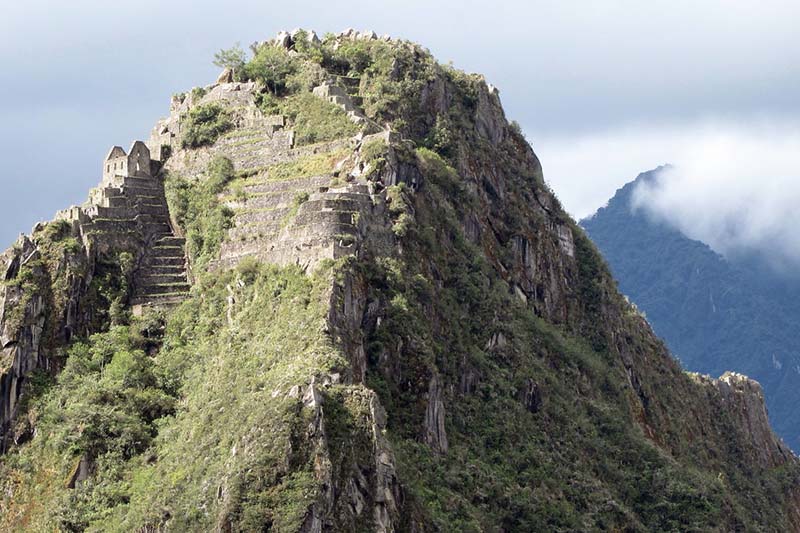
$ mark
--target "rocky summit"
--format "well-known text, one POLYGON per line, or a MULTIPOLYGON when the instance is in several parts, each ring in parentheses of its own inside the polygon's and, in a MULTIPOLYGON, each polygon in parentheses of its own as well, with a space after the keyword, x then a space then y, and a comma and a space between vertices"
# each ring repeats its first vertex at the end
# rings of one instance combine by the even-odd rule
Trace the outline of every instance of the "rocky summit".
POLYGON ((420 45, 353 29, 336 35, 297 30, 251 46, 220 51, 215 62, 224 69, 215 83, 172 96, 168 117, 158 121, 149 140, 109 151, 87 202, 38 225, 2 255, 0 297, 0 529, 7 531, 380 531, 800 531, 800 464, 770 429, 759 384, 730 372, 717 379, 684 372, 637 311, 621 294, 594 246, 561 206, 543 179, 540 163, 516 123, 506 120, 498 90, 477 76, 440 64, 420 45))

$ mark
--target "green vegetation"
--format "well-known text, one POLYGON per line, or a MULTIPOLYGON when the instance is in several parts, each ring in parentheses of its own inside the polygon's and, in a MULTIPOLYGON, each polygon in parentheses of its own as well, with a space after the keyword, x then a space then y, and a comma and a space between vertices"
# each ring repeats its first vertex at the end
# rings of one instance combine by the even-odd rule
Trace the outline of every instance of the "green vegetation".
POLYGON ((797 297, 800 287, 796 279, 765 265, 756 257, 724 258, 704 243, 691 239, 670 225, 654 222, 646 209, 631 209, 633 193, 640 184, 655 183, 659 178, 659 170, 641 173, 636 180, 619 189, 609 203, 593 217, 582 222, 592 239, 603 252, 619 282, 622 292, 630 296, 647 316, 657 334, 661 336, 687 369, 717 377, 727 370, 737 371, 759 381, 763 388, 769 414, 774 429, 795 452, 800 451, 800 411, 796 407, 800 398, 800 376, 795 369, 800 360, 789 354, 800 354, 800 339, 794 332, 798 317, 797 297))
POLYGON ((243 70, 246 60, 246 55, 238 43, 233 48, 221 50, 215 54, 213 64, 221 68, 231 68, 234 72, 243 70))
POLYGON ((295 133, 295 141, 298 146, 353 136, 358 132, 359 127, 351 121, 343 110, 337 106, 314 96, 310 93, 299 93, 283 100, 279 108, 281 113, 287 116, 293 125, 295 133))
POLYGON ((271 95, 282 96, 286 94, 289 89, 290 77, 297 74, 300 69, 300 62, 291 56, 285 49, 274 46, 260 46, 251 60, 244 65, 244 76, 248 79, 263 83, 271 95))
POLYGON ((210 261, 217 257, 221 245, 232 223, 233 212, 221 203, 219 197, 226 185, 233 179, 235 174, 233 164, 226 158, 217 155, 209 164, 206 174, 203 178, 191 181, 173 174, 168 175, 165 181, 165 190, 172 217, 182 230, 186 240, 187 252, 194 271, 199 272, 205 269, 210 261))
MULTIPOLYGON (((65 221, 55 221, 43 225, 34 232, 31 238, 37 249, 37 253, 22 264, 14 277, 2 283, 7 287, 15 289, 19 295, 18 303, 5 316, 7 331, 14 331, 25 325, 26 315, 34 298, 38 298, 42 306, 36 306, 36 312, 45 311, 44 337, 46 349, 52 349, 69 340, 69 334, 59 325, 70 299, 76 297, 80 282, 89 266, 82 244, 73 233, 72 225, 65 221)), ((117 253, 98 253, 95 259, 94 272, 86 294, 88 317, 88 326, 98 331, 107 329, 111 323, 124 322, 127 313, 123 309, 129 299, 134 264, 133 245, 130 250, 117 253)), ((102 235, 90 235, 92 239, 103 238, 102 235)))
MULTIPOLYGON (((365 341, 368 359, 367 384, 378 393, 389 414, 389 433, 398 456, 400 477, 408 482, 409 496, 438 528, 447 531, 571 531, 587 529, 649 531, 707 531, 725 522, 746 529, 760 526, 750 513, 751 497, 732 499, 730 489, 703 460, 685 458, 681 464, 643 435, 630 408, 627 371, 604 347, 549 324, 520 302, 478 249, 464 239, 458 214, 469 205, 459 177, 436 153, 422 148, 416 154, 428 180, 423 194, 411 194, 404 185, 390 191, 392 215, 416 213, 402 221, 402 231, 395 230, 405 250, 401 258, 350 263, 351 277, 365 277, 374 305, 386 306, 380 326, 365 341), (431 374, 462 390, 446 397, 449 452, 440 455, 419 442, 426 406, 418 400, 426 395, 431 374), (525 392, 533 383, 540 399, 526 405, 525 392), (492 347, 491 339, 503 338, 492 347)), ((768 476, 758 480, 758 508, 764 509, 787 488, 768 476)), ((582 252, 586 278, 603 278, 603 265, 596 252, 582 252)), ((688 386, 676 376, 673 386, 688 386)), ((748 490, 746 480, 736 490, 748 490)))
MULTIPOLYGON (((92 294, 108 308, 106 331, 72 344, 64 370, 55 381, 46 374, 32 376, 24 415, 36 432, 0 458, 0 530, 129 531, 296 531, 307 525, 311 506, 324 513, 325 529, 372 532, 388 493, 375 491, 381 482, 393 491, 398 512, 388 511, 397 531, 790 531, 783 502, 799 479, 795 463, 772 469, 759 464, 738 416, 713 389, 685 376, 618 293, 602 259, 547 192, 535 157, 512 127, 502 129, 501 142, 478 131, 478 103, 484 80, 437 64, 422 48, 404 42, 348 41, 335 48, 329 36, 320 44, 298 37, 294 53, 263 46, 240 71, 263 85, 260 105, 297 110, 289 117, 308 142, 344 135, 335 113, 313 107, 307 84, 324 69, 336 75, 357 77, 369 116, 404 133, 407 141, 392 144, 393 182, 384 184, 392 236, 382 224, 360 224, 365 236, 358 256, 324 261, 315 272, 264 265, 250 257, 231 269, 209 271, 232 220, 221 199, 246 197, 245 188, 256 183, 331 174, 350 148, 238 173, 229 159, 214 158, 203 177, 190 181, 173 174, 165 182, 171 214, 186 236, 195 282, 188 300, 168 313, 131 318, 120 303, 134 256, 101 257, 92 294), (449 448, 441 449, 429 426, 434 392, 440 399, 449 448), (573 232, 574 254, 564 252, 563 229, 573 232), (447 94, 446 106, 422 95, 447 94)), ((65 226, 52 226, 44 262, 7 283, 46 292, 61 265, 82 249, 65 226)), ((379 138, 363 144, 358 157, 375 169, 385 166, 389 147, 379 138)), ((295 195, 288 216, 294 216, 310 195, 295 195)), ((219 62, 238 62, 241 53, 218 54, 219 62)), ((337 235, 343 245, 354 244, 361 236, 337 235)), ((384 213, 379 204, 368 220, 384 213)))
POLYGON ((23 519, 31 527, 57 526, 61 530, 129 531, 170 518, 171 531, 210 530, 220 520, 230 520, 241 531, 259 530, 266 523, 281 531, 295 530, 316 495, 313 448, 299 439, 314 413, 288 394, 293 384, 303 384, 310 374, 344 371, 347 364, 322 329, 331 285, 330 269, 309 277, 298 268, 280 269, 244 261, 236 270, 202 278, 191 298, 171 316, 164 331, 163 317, 155 315, 92 337, 88 342, 75 345, 57 383, 34 404, 41 438, 0 459, 0 478, 5 488, 15 488, 13 507, 0 498, 1 527, 12 531, 23 519), (70 482, 82 458, 90 465, 91 477, 85 481, 70 482), (291 465, 284 464, 284 452, 293 447, 291 465), (161 346, 156 358, 144 355, 161 346), (218 498, 218 489, 228 494, 224 502, 218 498), (236 304, 228 301, 233 286, 236 304))
POLYGON ((212 144, 224 133, 233 127, 227 111, 216 102, 197 106, 190 109, 183 123, 185 129, 181 142, 183 148, 196 148, 212 144))
POLYGON ((280 181, 292 179, 298 179, 316 176, 321 176, 332 173, 336 164, 344 158, 348 152, 344 150, 308 155, 292 161, 277 164, 270 167, 267 172, 267 179, 270 181, 280 181))

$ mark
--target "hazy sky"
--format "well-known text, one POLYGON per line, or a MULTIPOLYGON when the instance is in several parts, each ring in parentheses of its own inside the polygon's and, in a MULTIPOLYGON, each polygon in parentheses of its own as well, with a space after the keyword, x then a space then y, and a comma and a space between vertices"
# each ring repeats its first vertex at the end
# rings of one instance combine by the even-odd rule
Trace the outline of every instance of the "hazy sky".
MULTIPOLYGON (((440 59, 468 71, 481 72, 500 89, 507 115, 520 122, 543 164, 546 178, 570 212, 579 217, 589 214, 638 173, 668 161, 688 170, 666 201, 652 200, 670 218, 684 197, 697 199, 688 211, 707 213, 707 218, 730 216, 712 192, 729 178, 739 180, 726 199, 740 207, 745 196, 760 195, 758 184, 767 184, 783 198, 800 196, 796 146, 783 141, 800 123, 800 39, 795 25, 800 18, 800 1, 703 1, 663 0, 478 2, 474 1, 295 1, 291 2, 171 0, 106 1, 94 0, 27 0, 23 2, 5 1, 0 9, 0 184, 0 249, 11 242, 20 231, 28 231, 36 220, 50 219, 56 210, 82 201, 100 178, 100 161, 110 146, 146 137, 156 120, 167 113, 170 94, 213 82, 218 71, 210 62, 217 49, 269 38, 279 30, 303 26, 321 33, 355 27, 422 42, 440 59), (781 158, 762 167, 755 163, 772 140, 780 144, 781 158), (720 136, 730 139, 725 150, 707 151, 698 143, 719 141, 720 136), (744 172, 730 173, 744 153, 749 161, 744 172), (725 163, 717 172, 714 157, 725 163)), ((769 203, 772 219, 757 224, 774 225, 792 202, 769 203)))

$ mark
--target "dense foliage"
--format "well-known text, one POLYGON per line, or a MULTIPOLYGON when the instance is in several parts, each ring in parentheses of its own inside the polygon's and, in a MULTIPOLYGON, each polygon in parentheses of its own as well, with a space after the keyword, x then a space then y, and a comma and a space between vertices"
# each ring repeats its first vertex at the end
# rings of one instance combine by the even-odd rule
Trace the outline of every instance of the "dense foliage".
POLYGON ((2 459, 0 478, 16 487, 14 513, 1 503, 6 521, 21 520, 31 511, 34 527, 53 525, 68 531, 129 531, 171 515, 175 531, 213 530, 214 512, 200 512, 200 504, 218 507, 217 483, 223 483, 233 493, 239 530, 248 531, 268 518, 279 531, 289 531, 302 519, 309 499, 314 497, 313 464, 297 465, 298 472, 280 473, 280 461, 289 441, 294 439, 291 421, 305 423, 293 399, 275 400, 273 392, 318 371, 341 369, 345 364, 321 329, 325 312, 329 271, 310 278, 297 268, 282 270, 248 262, 224 274, 204 277, 196 287, 192 298, 171 316, 164 331, 163 317, 154 315, 91 337, 87 343, 76 344, 70 351, 67 367, 30 409, 37 413, 39 431, 49 436, 2 459), (82 459, 92 466, 89 480, 72 481, 82 459), (234 286, 237 303, 233 308, 226 300, 234 286), (31 482, 41 467, 48 473, 31 482), (256 428, 259 441, 248 444, 256 428), (40 507, 41 503, 55 499, 57 504, 40 507), (259 480, 252 478, 255 467, 259 480))
MULTIPOLYGON (((463 205, 453 201, 460 186, 457 174, 439 157, 423 148, 418 154, 427 170, 426 194, 413 196, 416 218, 405 220, 403 259, 378 261, 353 265, 376 289, 376 299, 387 303, 386 318, 368 342, 369 369, 366 383, 377 391, 390 414, 390 430, 411 494, 440 530, 452 531, 560 531, 629 529, 647 531, 706 531, 722 521, 723 510, 735 505, 744 517, 743 503, 728 502, 717 474, 681 467, 644 437, 629 413, 624 370, 610 360, 609 354, 544 322, 512 295, 508 287, 487 264, 479 251, 465 240, 457 220, 463 205), (424 422, 418 399, 426 394, 430 374, 439 374, 445 383, 460 383, 463 391, 448 402, 448 454, 438 454, 419 442, 418 429, 424 422), (418 376, 418 380, 398 382, 380 361, 396 360, 396 374, 418 376), (523 392, 534 383, 542 402, 526 406, 523 392), (393 351, 398 344, 408 347, 399 354, 393 351)), ((586 261, 599 261, 593 253, 586 261)))
POLYGON ((196 106, 190 109, 184 123, 185 128, 181 142, 183 148, 196 148, 212 144, 223 134, 233 127, 227 111, 220 105, 215 103, 210 103, 196 106))
POLYGON ((219 197, 225 187, 235 176, 234 167, 230 160, 218 155, 210 162, 205 176, 195 180, 188 180, 173 174, 168 175, 165 181, 165 190, 171 214, 178 227, 182 228, 186 241, 187 251, 193 270, 200 272, 216 257, 227 231, 231 227, 233 212, 220 202, 219 197))

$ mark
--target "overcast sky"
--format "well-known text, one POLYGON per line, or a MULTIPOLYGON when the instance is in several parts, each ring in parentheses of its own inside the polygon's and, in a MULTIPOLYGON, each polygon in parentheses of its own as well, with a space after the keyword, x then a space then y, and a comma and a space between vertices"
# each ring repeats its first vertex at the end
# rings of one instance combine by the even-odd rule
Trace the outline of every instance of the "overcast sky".
MULTIPOLYGON (((729 173, 740 153, 756 159, 767 139, 781 143, 783 175, 773 176, 776 165, 749 165, 734 178, 750 185, 735 188, 745 194, 760 194, 754 183, 779 183, 782 196, 800 197, 800 170, 784 137, 800 125, 800 40, 796 26, 800 16, 800 1, 685 1, 681 0, 527 1, 317 1, 269 2, 262 0, 139 0, 135 2, 88 0, 4 2, 0 10, 0 184, 0 249, 39 220, 50 219, 56 210, 82 201, 100 178, 100 163, 109 146, 146 138, 155 121, 168 112, 170 94, 213 82, 218 71, 210 62, 217 49, 269 38, 279 30, 303 26, 323 33, 352 27, 419 41, 439 58, 467 71, 481 72, 498 87, 509 118, 519 121, 543 164, 546 178, 573 216, 583 217, 604 203, 617 188, 643 171, 668 162, 691 169, 665 202, 654 199, 652 204, 672 206, 684 196, 696 198, 695 183, 706 200, 692 204, 692 211, 717 216, 713 187, 725 182, 707 156, 699 174, 694 163, 705 139, 731 138, 725 150, 714 151, 729 173)), ((730 200, 731 205, 742 206, 742 195, 730 200)))

